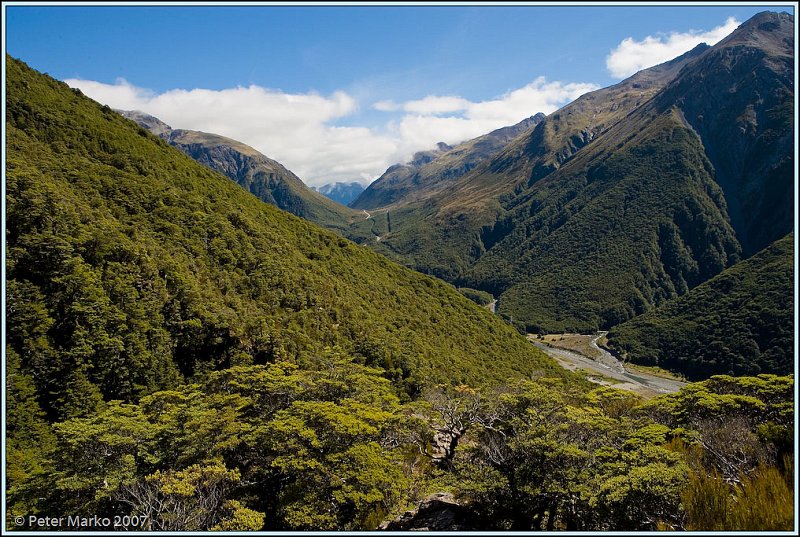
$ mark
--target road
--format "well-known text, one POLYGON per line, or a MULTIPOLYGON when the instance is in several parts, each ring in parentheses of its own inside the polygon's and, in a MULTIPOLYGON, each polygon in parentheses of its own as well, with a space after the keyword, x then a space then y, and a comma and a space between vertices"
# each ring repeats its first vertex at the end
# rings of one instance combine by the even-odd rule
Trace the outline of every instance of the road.
POLYGON ((602 358, 596 361, 581 354, 563 349, 554 348, 536 341, 529 335, 529 339, 537 347, 553 358, 563 367, 570 370, 582 369, 587 372, 587 377, 593 382, 639 393, 645 396, 652 396, 660 394, 676 392, 687 383, 644 373, 631 373, 624 369, 624 365, 612 355, 596 345, 596 341, 605 334, 601 333, 591 343, 603 354, 602 358), (590 376, 593 372, 608 378, 590 376), (612 382, 607 379, 612 379, 617 382, 612 382))

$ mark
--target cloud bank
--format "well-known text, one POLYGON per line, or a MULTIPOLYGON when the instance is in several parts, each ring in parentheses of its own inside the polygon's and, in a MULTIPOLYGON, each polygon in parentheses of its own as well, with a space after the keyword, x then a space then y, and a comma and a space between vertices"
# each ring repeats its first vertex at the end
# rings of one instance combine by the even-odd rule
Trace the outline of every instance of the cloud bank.
POLYGON ((650 67, 672 59, 692 49, 699 44, 704 42, 710 45, 714 45, 735 30, 741 23, 730 16, 723 24, 709 31, 672 32, 667 35, 647 36, 639 42, 630 37, 623 40, 606 58, 606 66, 611 75, 617 78, 625 78, 642 69, 650 67))
POLYGON ((531 83, 492 100, 474 102, 458 97, 429 96, 424 99, 406 102, 402 108, 406 113, 395 127, 399 139, 407 143, 420 144, 424 147, 432 147, 436 142, 441 141, 452 144, 476 137, 501 127, 512 125, 538 112, 548 114, 585 93, 600 88, 592 83, 575 83, 549 82, 543 77, 539 77, 531 83))
POLYGON ((197 130, 226 136, 250 145, 267 156, 280 162, 311 186, 340 181, 358 181, 365 184, 380 176, 390 164, 408 161, 414 152, 432 148, 438 141, 454 144, 518 122, 538 112, 549 113, 586 92, 597 88, 595 84, 550 82, 541 77, 524 87, 509 92, 495 99, 475 102, 456 96, 430 96, 402 103, 386 100, 375 102, 371 108, 388 114, 384 124, 376 126, 339 126, 336 122, 348 117, 350 125, 358 119, 359 103, 344 91, 337 91, 329 95, 313 93, 291 94, 254 85, 219 90, 197 89, 178 89, 157 93, 135 86, 121 78, 111 85, 89 80, 67 79, 66 83, 101 103, 118 109, 139 110, 157 117, 174 128, 197 130))

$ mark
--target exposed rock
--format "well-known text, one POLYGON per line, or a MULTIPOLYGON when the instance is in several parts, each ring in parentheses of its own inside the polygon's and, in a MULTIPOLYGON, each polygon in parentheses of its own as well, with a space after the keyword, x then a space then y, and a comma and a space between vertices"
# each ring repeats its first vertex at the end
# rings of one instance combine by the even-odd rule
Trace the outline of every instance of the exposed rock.
POLYGON ((263 201, 324 226, 342 229, 347 226, 351 211, 336 204, 328 198, 305 185, 297 176, 278 162, 265 156, 255 149, 241 142, 219 135, 192 130, 174 129, 159 119, 139 111, 116 110, 122 115, 132 120, 200 163, 228 177, 263 201))
POLYGON ((384 522, 377 528, 381 530, 407 531, 411 530, 422 531, 467 531, 479 529, 477 517, 473 510, 468 507, 458 503, 451 493, 443 492, 429 495, 418 504, 416 508, 402 514, 394 520, 384 522))

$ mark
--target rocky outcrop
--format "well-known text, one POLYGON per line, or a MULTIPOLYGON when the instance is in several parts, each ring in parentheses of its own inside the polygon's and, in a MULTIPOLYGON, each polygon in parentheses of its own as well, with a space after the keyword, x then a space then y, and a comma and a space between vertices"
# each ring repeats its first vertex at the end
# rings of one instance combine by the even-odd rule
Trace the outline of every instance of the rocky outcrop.
POLYGON ((421 531, 466 531, 482 529, 477 517, 473 510, 457 501, 451 493, 442 492, 430 495, 421 501, 415 508, 404 513, 395 519, 384 522, 377 528, 381 530, 402 531, 416 530, 421 531))

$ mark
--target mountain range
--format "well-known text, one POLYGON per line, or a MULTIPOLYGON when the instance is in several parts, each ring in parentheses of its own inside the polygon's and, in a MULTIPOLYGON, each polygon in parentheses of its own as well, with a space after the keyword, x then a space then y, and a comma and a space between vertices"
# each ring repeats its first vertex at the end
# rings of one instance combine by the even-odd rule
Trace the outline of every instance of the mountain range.
POLYGON ((440 191, 487 159, 493 156, 517 136, 530 130, 544 119, 544 114, 538 113, 512 126, 500 128, 474 139, 459 144, 454 148, 440 141, 435 149, 417 152, 409 163, 393 165, 380 177, 368 186, 365 190, 350 206, 359 209, 375 209, 394 204, 405 204, 418 199, 425 198, 440 191))
POLYGON ((343 205, 347 206, 353 201, 365 190, 361 183, 353 181, 354 182, 338 182, 331 184, 326 184, 319 187, 310 187, 314 190, 322 194, 332 200, 343 205))
MULTIPOLYGON (((404 195, 387 194, 368 206, 380 205, 377 218, 386 218, 373 247, 405 265, 463 286, 490 292, 499 299, 498 312, 523 324, 528 331, 589 331, 608 328, 677 297, 792 231, 794 194, 793 105, 793 18, 785 13, 760 13, 713 47, 702 45, 675 59, 640 72, 614 86, 588 93, 548 116, 464 174, 447 183, 447 188, 421 186, 404 195)), ((412 165, 389 170, 352 205, 363 206, 399 173, 409 175, 412 165)), ((423 166, 434 168, 443 154, 423 166)), ((456 176, 464 166, 455 164, 456 176)))

